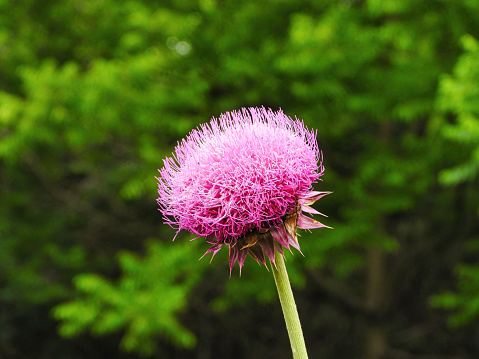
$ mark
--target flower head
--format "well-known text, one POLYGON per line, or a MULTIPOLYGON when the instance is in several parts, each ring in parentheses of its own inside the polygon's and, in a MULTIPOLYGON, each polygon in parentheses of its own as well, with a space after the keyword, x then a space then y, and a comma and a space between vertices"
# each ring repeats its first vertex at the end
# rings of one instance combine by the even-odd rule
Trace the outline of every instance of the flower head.
POLYGON ((239 111, 227 112, 194 130, 178 144, 172 157, 166 158, 158 179, 158 204, 166 222, 178 231, 185 230, 207 239, 211 246, 206 253, 216 254, 224 245, 229 245, 230 271, 237 260, 241 269, 248 253, 256 260, 265 264, 265 254, 274 264, 275 250, 283 255, 283 248, 299 248, 295 227, 306 229, 326 227, 301 212, 320 214, 309 205, 330 192, 312 191, 312 186, 323 174, 322 156, 316 141, 316 132, 308 130, 300 120, 288 117, 281 110, 276 112, 262 108, 250 108, 239 111))

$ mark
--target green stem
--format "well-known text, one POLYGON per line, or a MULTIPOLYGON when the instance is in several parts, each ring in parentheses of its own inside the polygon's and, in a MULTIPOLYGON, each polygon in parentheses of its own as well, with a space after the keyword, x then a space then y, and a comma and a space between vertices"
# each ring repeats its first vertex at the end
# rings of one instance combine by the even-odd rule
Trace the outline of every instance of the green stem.
POLYGON ((284 316, 289 337, 294 359, 307 359, 308 357, 302 330, 297 309, 288 276, 283 257, 284 256, 277 252, 275 254, 275 265, 271 265, 284 316))

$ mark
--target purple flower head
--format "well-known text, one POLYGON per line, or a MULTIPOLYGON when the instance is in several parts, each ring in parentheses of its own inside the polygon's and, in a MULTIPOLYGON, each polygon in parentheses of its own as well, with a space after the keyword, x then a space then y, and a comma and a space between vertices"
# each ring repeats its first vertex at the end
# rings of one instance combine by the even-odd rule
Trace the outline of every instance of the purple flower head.
POLYGON ((207 239, 211 246, 206 253, 216 254, 224 245, 229 245, 230 271, 237 260, 241 269, 248 253, 256 260, 265 264, 265 254, 274 264, 275 250, 283 255, 283 248, 299 248, 295 227, 306 229, 327 227, 302 213, 321 214, 308 205, 329 193, 312 191, 312 185, 323 175, 322 154, 318 149, 315 131, 308 130, 300 120, 288 117, 281 110, 277 112, 263 108, 250 108, 239 111, 227 112, 194 130, 176 146, 173 156, 166 158, 158 179, 158 204, 166 222, 178 231, 185 230, 207 239))

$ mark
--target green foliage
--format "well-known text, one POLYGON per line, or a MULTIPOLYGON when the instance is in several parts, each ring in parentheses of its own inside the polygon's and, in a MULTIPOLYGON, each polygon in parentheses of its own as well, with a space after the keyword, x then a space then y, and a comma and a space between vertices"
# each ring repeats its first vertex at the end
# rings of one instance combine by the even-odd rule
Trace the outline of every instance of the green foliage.
POLYGON ((479 266, 465 265, 461 265, 456 270, 456 274, 458 278, 458 292, 453 292, 449 291, 435 296, 431 298, 431 303, 434 307, 439 308, 446 309, 454 313, 450 315, 448 323, 451 327, 455 328, 473 323, 475 321, 479 318, 479 266))
MULTIPOLYGON (((445 123, 441 128, 441 134, 447 139, 457 144, 462 149, 459 153, 463 154, 460 162, 453 167, 443 170, 439 177, 442 183, 449 186, 466 182, 477 184, 479 172, 479 89, 477 85, 479 81, 479 42, 472 35, 464 35, 461 40, 465 52, 458 59, 451 74, 445 76, 441 79, 437 104, 440 111, 445 114, 453 114, 454 120, 449 123, 445 123)), ((449 316, 449 324, 454 328, 472 323, 479 318, 479 266, 461 264, 456 267, 456 275, 458 279, 457 292, 449 291, 432 297, 431 302, 433 306, 450 310, 454 313, 449 316)), ((465 244, 466 251, 470 251, 471 247, 477 251, 477 240, 469 239, 465 244)))
POLYGON ((121 343, 122 347, 128 351, 137 351, 150 355, 155 349, 155 337, 161 335, 181 347, 192 347, 195 343, 195 336, 177 320, 177 314, 186 308, 189 292, 201 277, 205 268, 204 261, 199 263, 196 259, 199 254, 194 244, 163 244, 150 240, 145 258, 126 252, 119 253, 118 258, 122 272, 120 279, 115 283, 96 274, 82 274, 75 277, 74 283, 79 296, 73 300, 59 305, 53 309, 54 318, 61 321, 59 329, 62 336, 71 337, 90 330, 95 336, 125 330, 121 343))
POLYGON ((479 81, 479 43, 476 38, 469 35, 462 36, 462 42, 465 52, 459 58, 451 75, 447 75, 442 78, 440 85, 438 104, 440 110, 451 113, 455 115, 455 121, 451 124, 446 124, 442 127, 441 132, 446 138, 451 140, 466 148, 469 153, 468 158, 462 163, 452 168, 443 171, 440 178, 443 183, 451 185, 470 180, 476 179, 479 172, 479 90, 476 85, 479 81))

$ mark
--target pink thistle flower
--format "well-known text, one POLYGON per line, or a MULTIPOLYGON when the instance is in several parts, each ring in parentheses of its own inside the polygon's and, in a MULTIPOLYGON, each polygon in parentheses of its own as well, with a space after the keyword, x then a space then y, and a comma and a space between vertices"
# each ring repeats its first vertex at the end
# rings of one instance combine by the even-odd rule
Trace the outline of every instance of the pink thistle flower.
POLYGON ((262 108, 243 109, 239 111, 227 112, 194 130, 176 146, 173 157, 166 157, 158 178, 158 204, 167 224, 179 231, 186 230, 199 237, 205 237, 211 246, 205 254, 213 253, 213 257, 225 245, 229 245, 229 261, 230 271, 237 260, 241 269, 248 253, 257 261, 265 264, 265 254, 274 264, 275 250, 284 255, 283 249, 293 247, 300 251, 296 232, 297 228, 308 229, 328 227, 302 213, 321 214, 309 205, 331 192, 312 191, 312 185, 323 175, 322 154, 318 149, 315 131, 308 130, 302 121, 288 117, 281 110, 276 112, 262 108))

